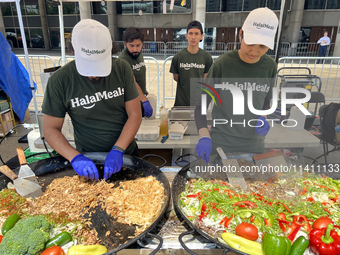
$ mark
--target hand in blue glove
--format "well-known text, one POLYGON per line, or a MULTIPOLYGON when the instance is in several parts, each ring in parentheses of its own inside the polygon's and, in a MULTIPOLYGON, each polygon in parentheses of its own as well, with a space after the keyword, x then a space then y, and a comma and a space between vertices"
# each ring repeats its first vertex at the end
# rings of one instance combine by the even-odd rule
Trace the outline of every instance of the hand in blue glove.
POLYGON ((145 117, 150 118, 152 115, 153 114, 153 110, 151 106, 149 101, 147 101, 149 100, 145 101, 141 104, 143 104, 144 114, 145 117))
POLYGON ((120 171, 123 164, 123 152, 122 152, 118 150, 112 149, 108 154, 105 160, 104 167, 104 178, 105 180, 109 179, 112 175, 112 174, 116 173, 120 171))
POLYGON ((99 177, 97 168, 93 161, 86 157, 82 154, 77 154, 71 161, 71 163, 73 168, 79 176, 84 176, 85 178, 89 178, 92 180, 98 180, 99 177))
POLYGON ((206 137, 202 137, 199 141, 196 147, 196 153, 198 157, 206 161, 207 164, 209 161, 210 156, 212 149, 212 141, 210 138, 206 137))
POLYGON ((266 119, 266 118, 262 116, 261 115, 258 119, 255 129, 255 133, 260 135, 261 136, 266 136, 270 129, 270 125, 266 119))

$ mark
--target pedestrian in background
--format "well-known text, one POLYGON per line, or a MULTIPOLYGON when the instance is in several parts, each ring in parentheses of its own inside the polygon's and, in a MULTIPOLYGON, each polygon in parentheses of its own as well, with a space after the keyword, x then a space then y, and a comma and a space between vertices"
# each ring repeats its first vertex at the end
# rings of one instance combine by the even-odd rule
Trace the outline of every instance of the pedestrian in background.
MULTIPOLYGON (((330 38, 328 37, 328 33, 326 30, 324 33, 324 36, 317 41, 318 44, 320 44, 319 55, 320 56, 325 57, 327 50, 328 45, 330 45, 330 38)), ((320 58, 317 62, 317 65, 320 61, 320 58)))

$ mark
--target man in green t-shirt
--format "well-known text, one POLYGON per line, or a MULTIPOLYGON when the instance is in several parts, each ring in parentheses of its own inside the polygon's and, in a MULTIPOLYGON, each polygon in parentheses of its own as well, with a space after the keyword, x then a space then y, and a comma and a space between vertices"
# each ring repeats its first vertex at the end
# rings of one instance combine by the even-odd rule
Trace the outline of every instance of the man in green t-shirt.
POLYGON ((108 28, 97 21, 90 19, 84 19, 77 23, 73 29, 71 42, 75 56, 75 60, 68 63, 57 71, 49 78, 45 93, 42 109, 44 115, 44 132, 45 138, 49 145, 64 157, 70 161, 75 171, 81 176, 98 180, 99 176, 96 166, 91 160, 81 153, 86 152, 109 152, 104 162, 104 178, 108 179, 122 168, 124 153, 138 156, 138 149, 134 137, 137 132, 141 122, 141 110, 139 105, 138 92, 134 82, 132 70, 126 62, 117 58, 112 58, 112 54, 118 52, 118 47, 112 41, 108 28), (74 137, 76 149, 72 147, 61 132, 66 112, 70 115, 74 129, 74 137))
POLYGON ((147 95, 146 86, 146 69, 142 52, 143 44, 144 40, 144 36, 140 29, 133 27, 128 27, 125 31, 123 37, 124 44, 125 48, 118 57, 128 62, 132 69, 135 79, 136 86, 138 90, 139 94, 139 98, 142 103, 142 113, 145 117, 149 118, 153 115, 153 110, 146 96, 147 95))
POLYGON ((197 104, 197 100, 200 94, 198 90, 190 91, 190 78, 205 78, 213 62, 211 55, 206 51, 199 48, 199 43, 203 38, 203 31, 201 23, 197 21, 193 21, 188 24, 186 37, 188 41, 188 47, 182 50, 173 57, 170 69, 170 72, 173 73, 173 78, 177 83, 175 102, 174 106, 193 106, 197 104), (191 100, 196 102, 190 102, 191 100))
MULTIPOLYGON (((252 109, 247 106, 250 102, 255 110, 266 110, 270 108, 270 101, 272 97, 272 89, 275 83, 275 79, 277 71, 277 65, 273 59, 265 53, 270 49, 273 49, 275 36, 278 25, 278 20, 276 14, 268 8, 258 8, 249 13, 239 33, 241 44, 240 50, 226 53, 219 57, 214 63, 210 69, 205 81, 207 88, 212 93, 220 98, 220 102, 214 104, 212 115, 213 123, 210 133, 207 128, 206 116, 201 113, 201 103, 196 107, 195 114, 195 119, 200 138, 196 148, 197 155, 208 163, 211 153, 216 154, 216 148, 220 147, 226 152, 241 152, 264 153, 264 138, 269 131, 270 126, 265 116, 259 116, 254 114, 252 109), (235 114, 235 112, 241 108, 245 109, 243 114, 235 114), (232 94, 231 89, 233 89, 235 93, 232 94), (211 86, 215 91, 210 90, 211 86), (220 120, 218 124, 215 120, 220 120), (236 95, 235 91, 240 94, 236 95)), ((205 93, 202 94, 207 97, 206 106, 211 101, 211 97, 205 93)))

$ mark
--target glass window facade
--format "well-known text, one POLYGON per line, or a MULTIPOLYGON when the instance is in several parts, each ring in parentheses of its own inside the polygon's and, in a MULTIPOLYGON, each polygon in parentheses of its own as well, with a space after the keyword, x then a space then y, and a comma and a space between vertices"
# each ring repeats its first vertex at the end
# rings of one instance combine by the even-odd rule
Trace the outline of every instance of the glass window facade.
POLYGON ((340 9, 340 1, 338 0, 327 0, 326 10, 327 9, 340 9))
POLYGON ((243 1, 233 0, 232 0, 228 1, 228 3, 227 10, 230 11, 242 11, 243 9, 243 1))
POLYGON ((267 7, 273 10, 280 10, 281 4, 281 0, 226 0, 228 1, 222 0, 207 0, 206 3, 206 12, 224 12, 228 11, 232 12, 241 11, 250 11, 257 8, 263 7, 267 7))
POLYGON ((49 3, 51 2, 46 1, 46 7, 47 15, 58 15, 58 7, 57 2, 49 3))
MULTIPOLYGON (((72 15, 79 14, 79 5, 78 3, 68 2, 63 2, 63 14, 66 15, 72 15)), ((58 15, 58 6, 57 2, 50 3, 46 1, 47 16, 48 15, 58 15)))
POLYGON ((119 13, 124 14, 130 14, 134 13, 134 5, 133 1, 128 1, 126 2, 122 2, 118 3, 121 5, 121 12, 119 13))
POLYGON ((243 11, 251 11, 257 8, 266 7, 266 0, 244 0, 243 9, 243 11))
MULTIPOLYGON (((9 6, 2 6, 1 8, 2 12, 2 16, 13 16, 13 8, 10 4, 9 6)), ((16 13, 16 10, 15 11, 16 13)))
POLYGON ((305 0, 305 5, 304 9, 325 9, 326 7, 326 1, 324 0, 305 0))
POLYGON ((266 5, 269 9, 274 10, 280 10, 281 6, 281 0, 267 0, 267 5, 266 5))
POLYGON ((25 5, 24 8, 27 16, 28 15, 38 15, 40 14, 39 10, 39 6, 37 5, 25 5))
POLYGON ((137 14, 138 14, 153 13, 153 3, 152 1, 146 2, 142 1, 144 2, 138 1, 140 2, 134 2, 134 13, 137 14), (140 12, 141 10, 141 13, 140 12))
POLYGON ((221 8, 222 3, 221 0, 206 0, 206 12, 221 12, 222 9, 221 8))
POLYGON ((92 6, 91 4, 92 10, 92 14, 107 14, 107 2, 105 1, 101 1, 103 2, 92 2, 92 6))
MULTIPOLYGON (((117 2, 117 13, 120 14, 139 14, 140 10, 142 11, 142 14, 147 13, 163 13, 163 2, 157 1, 129 1, 125 2, 117 2)), ((190 13, 191 11, 191 0, 187 0, 185 5, 181 7, 182 0, 177 0, 174 2, 174 6, 173 10, 170 10, 170 2, 166 2, 166 12, 169 13, 190 13)))

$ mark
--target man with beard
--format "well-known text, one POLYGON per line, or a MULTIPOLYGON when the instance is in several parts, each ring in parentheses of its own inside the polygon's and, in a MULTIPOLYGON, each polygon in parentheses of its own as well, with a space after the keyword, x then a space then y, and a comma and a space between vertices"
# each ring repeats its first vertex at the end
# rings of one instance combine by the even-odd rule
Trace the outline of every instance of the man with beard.
POLYGON ((109 179, 113 173, 120 171, 123 163, 123 153, 138 156, 138 148, 134 138, 141 123, 141 111, 139 105, 138 91, 135 85, 131 68, 125 61, 117 58, 112 58, 112 54, 118 52, 118 46, 112 42, 111 36, 107 27, 97 21, 90 19, 84 19, 77 23, 72 32, 71 44, 75 55, 75 60, 68 63, 57 71, 49 78, 42 107, 44 115, 44 132, 45 138, 49 145, 65 158, 70 161, 77 174, 93 180, 98 180, 99 176, 96 166, 91 160, 81 153, 88 152, 108 152, 104 165, 104 178, 109 179), (75 150, 69 143, 61 132, 66 112, 70 115, 74 129, 75 150))
POLYGON ((128 62, 132 69, 135 79, 136 86, 138 90, 139 94, 139 99, 141 102, 142 113, 145 117, 149 118, 153 115, 153 110, 146 96, 148 94, 146 90, 146 69, 143 57, 142 51, 144 39, 144 36, 140 29, 133 27, 128 27, 125 31, 123 37, 124 45, 124 49, 119 56, 119 58, 123 59, 128 62))

